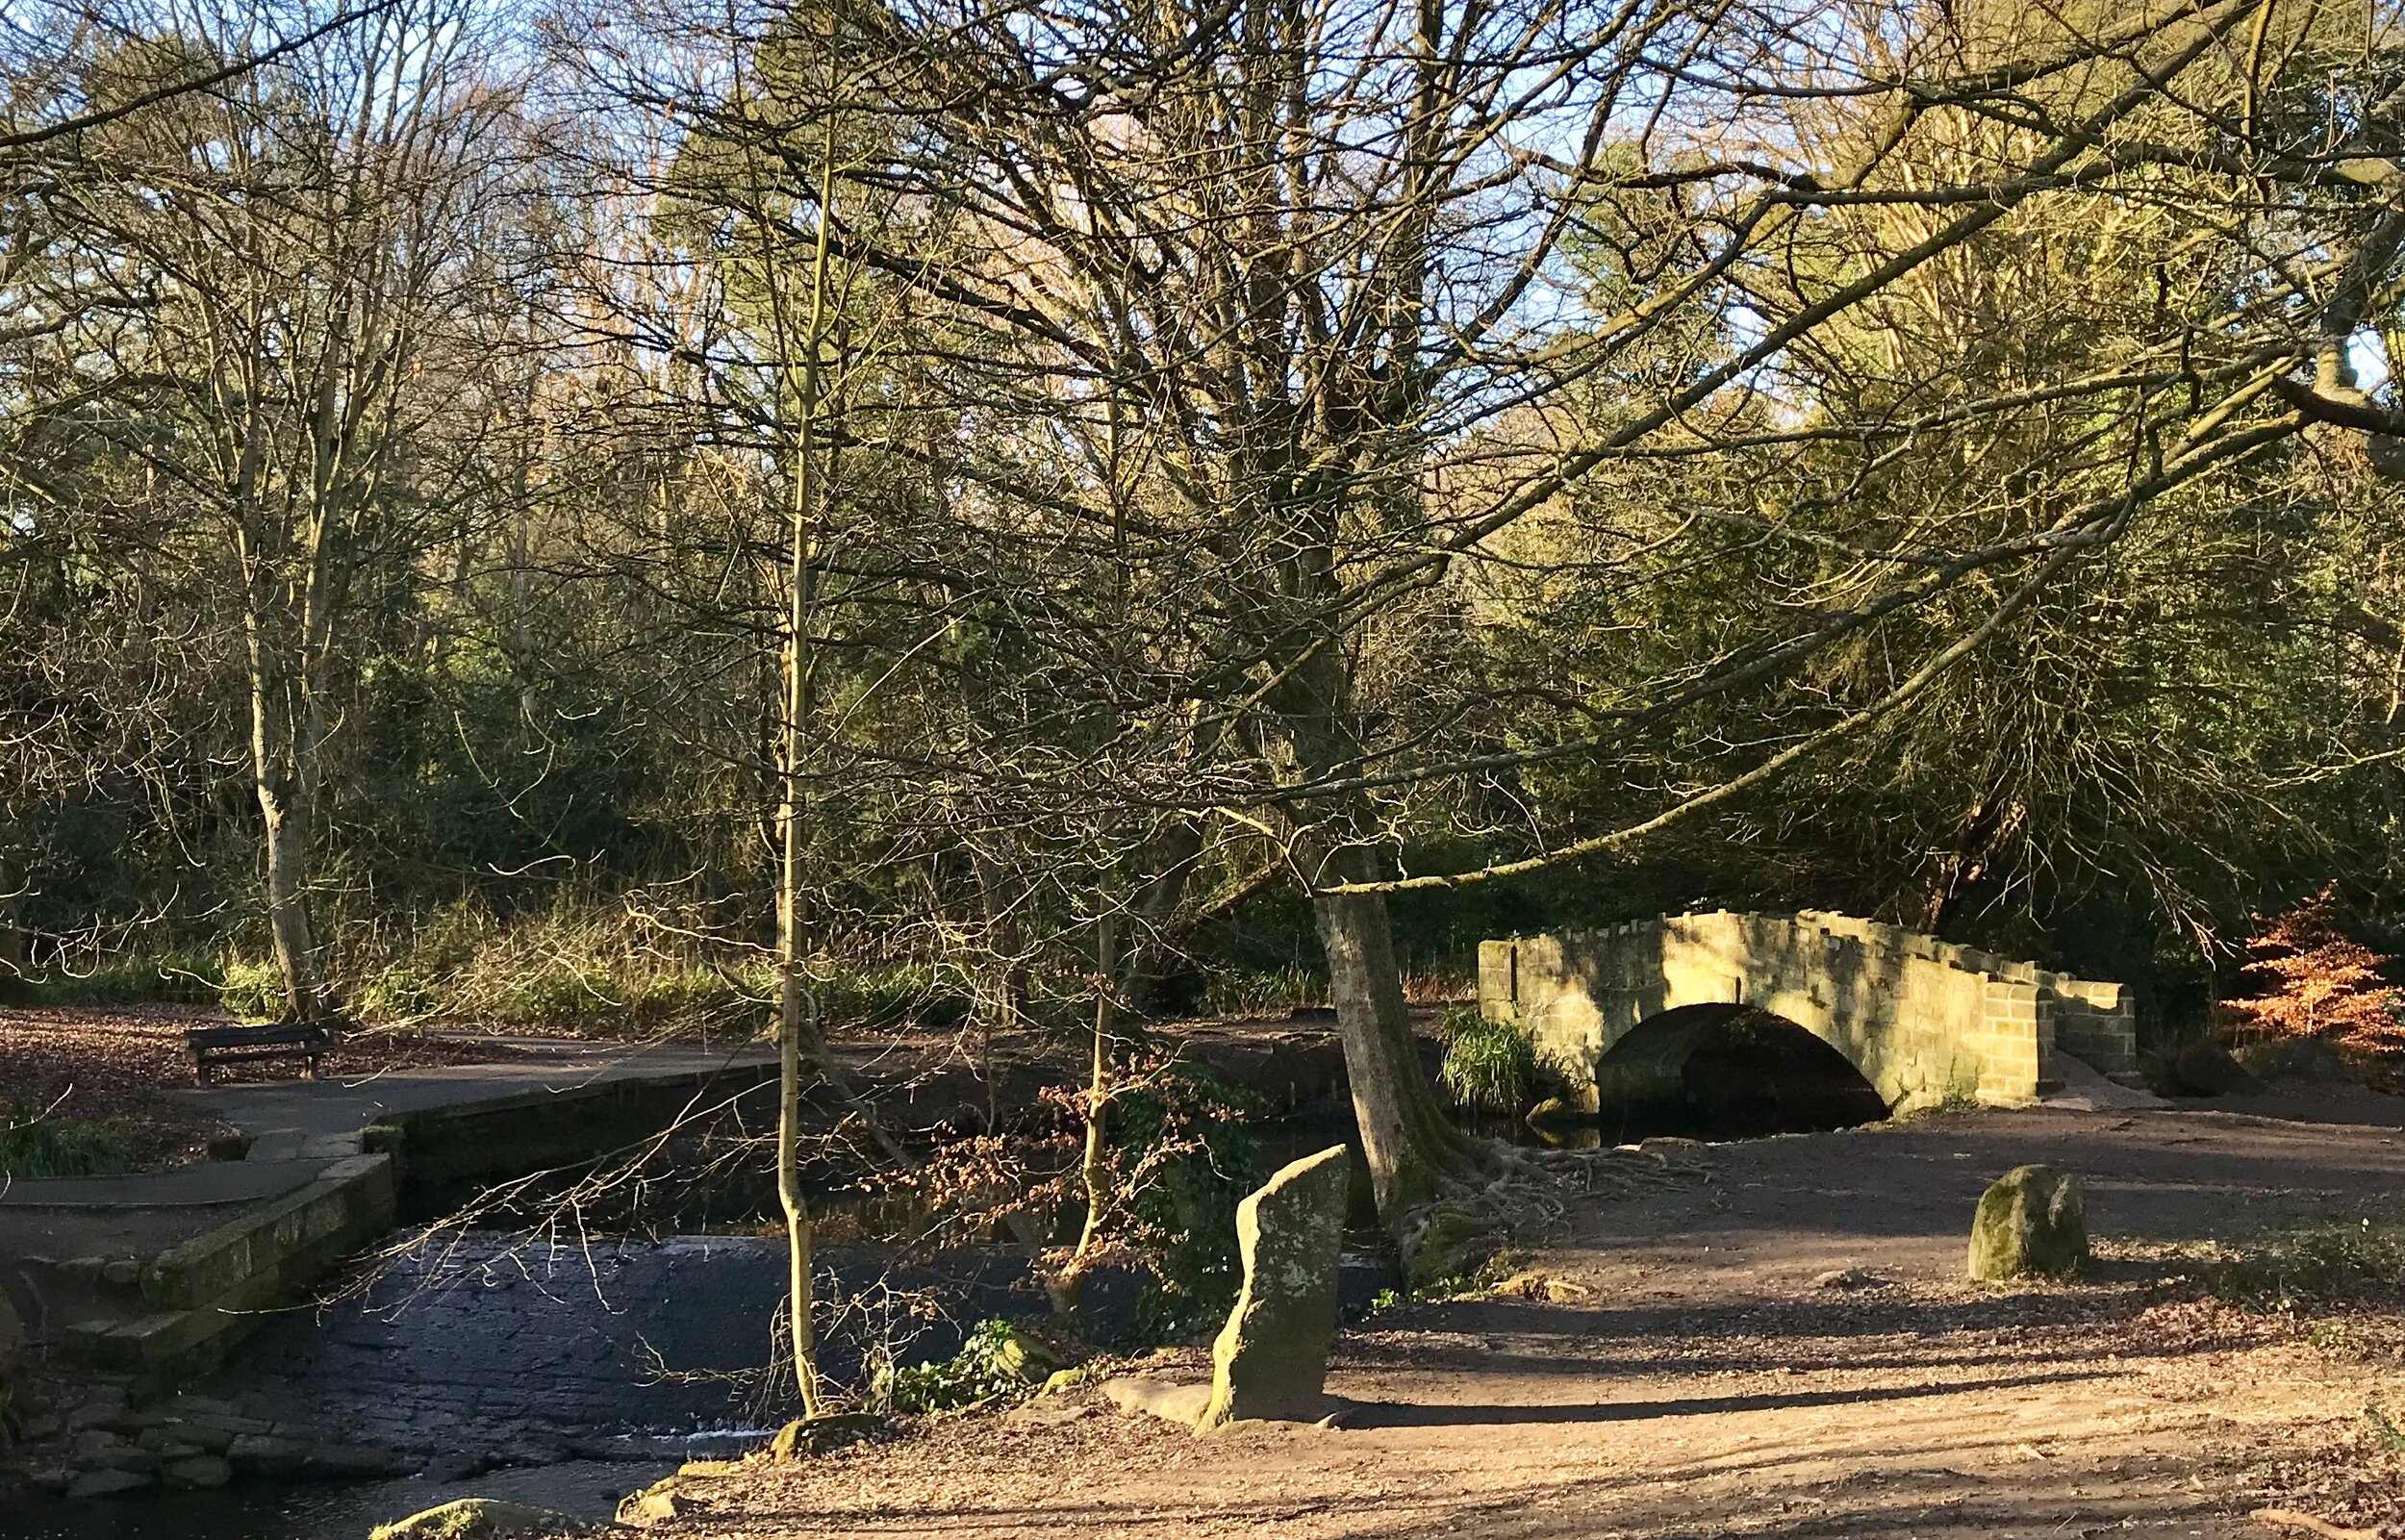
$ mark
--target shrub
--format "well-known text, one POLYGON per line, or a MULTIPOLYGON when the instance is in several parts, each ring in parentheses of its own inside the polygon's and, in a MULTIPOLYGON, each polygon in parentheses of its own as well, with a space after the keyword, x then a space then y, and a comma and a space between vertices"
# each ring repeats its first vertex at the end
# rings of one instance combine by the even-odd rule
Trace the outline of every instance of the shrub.
POLYGON ((2392 960, 2353 940, 2341 928, 2336 882, 2285 914, 2262 925, 2249 943, 2243 972, 2265 981, 2267 990, 2259 997, 2226 1001, 2225 1009, 2242 1032, 2268 1037, 2326 1036, 2356 1052, 2389 1054, 2405 1051, 2405 1003, 2380 972, 2392 960))
POLYGON ((1447 1011, 1438 1029, 1446 1044, 1439 1083, 1456 1103, 1466 1110, 1509 1117, 1524 1112, 1536 1098, 1542 1070, 1531 1041, 1516 1025, 1486 1021, 1472 1008, 1459 1007, 1447 1011))
MULTIPOLYGON (((829 1024, 885 1030, 916 1022, 941 1030, 954 1029, 967 1022, 974 1007, 966 994, 933 968, 920 964, 902 964, 872 969, 839 969, 813 986, 823 1019, 829 1024)), ((762 970, 764 997, 773 999, 774 983, 768 969, 762 970)))
POLYGON ((1150 1276, 1122 1334, 1133 1344, 1179 1339, 1226 1316, 1242 1282, 1242 1268, 1235 1236, 1235 1208, 1262 1180, 1257 1142, 1247 1123, 1262 1109, 1259 1098, 1183 1060, 1135 1069, 1116 1104, 1111 1153, 1114 1179, 1127 1225, 1123 1241, 1147 1262, 1150 1276))
POLYGON ((82 973, 63 970, 19 981, 16 992, 31 1005, 101 1006, 158 1001, 205 1003, 215 999, 224 973, 221 962, 210 953, 192 949, 172 950, 110 959, 82 973))
POLYGON ((218 1003, 230 1013, 244 1020, 267 1020, 281 1017, 287 1009, 281 972, 272 962, 235 959, 228 962, 222 972, 216 992, 218 1003))
POLYGON ((949 1360, 907 1367, 883 1366, 873 1376, 871 1404, 886 1411, 923 1413, 957 1410, 1031 1388, 1053 1361, 1006 1321, 991 1319, 979 1323, 969 1334, 960 1351, 949 1360))
POLYGON ((124 1141, 113 1130, 99 1123, 61 1123, 43 1119, 22 1103, 13 1103, 0 1118, 0 1177, 26 1178, 115 1174, 131 1169, 132 1157, 124 1141))
POLYGON ((1202 989, 1199 1010, 1205 1016, 1237 1017, 1284 1016, 1296 1008, 1326 1004, 1328 992, 1326 983, 1299 966, 1270 971, 1229 971, 1212 973, 1202 989))
POLYGON ((434 1014, 440 1007, 440 997, 434 983, 409 964, 394 964, 370 974, 350 996, 350 1006, 363 1020, 384 1022, 434 1014))

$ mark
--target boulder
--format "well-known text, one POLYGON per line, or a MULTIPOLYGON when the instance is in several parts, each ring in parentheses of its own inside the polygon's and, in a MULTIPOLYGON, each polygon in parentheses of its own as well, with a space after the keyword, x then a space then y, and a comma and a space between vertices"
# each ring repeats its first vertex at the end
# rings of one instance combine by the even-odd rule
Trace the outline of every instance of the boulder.
POLYGON ((2079 1178, 2041 1165, 2026 1165, 2011 1171, 1988 1187, 1978 1203, 1970 1240, 1967 1274, 1975 1280, 1998 1281, 2032 1275, 2063 1275, 2077 1271, 2089 1257, 2082 1187, 2079 1178))
POLYGON ((1563 1097, 1556 1096, 1539 1100, 1527 1114, 1526 1123, 1540 1133, 1553 1134, 1565 1133, 1590 1123, 1591 1119, 1577 1103, 1563 1097))
POLYGON ((148 1474, 118 1470, 96 1470, 78 1475, 64 1492, 69 1500, 126 1498, 148 1494, 156 1485, 156 1477, 148 1474))
POLYGON ((642 1527, 672 1521, 692 1513, 696 1505, 677 1489, 681 1477, 669 1477, 647 1488, 630 1494, 620 1502, 616 1511, 616 1522, 622 1526, 642 1527))
POLYGON ((2265 1089, 2263 1082, 2250 1073, 2219 1044, 2199 1041, 2183 1046, 2169 1066, 2176 1094, 2202 1097, 2253 1094, 2265 1089))
POLYGON ((1238 1299, 1214 1345, 1212 1392, 1195 1426, 1202 1432, 1245 1420, 1315 1421, 1329 1410, 1324 1391, 1327 1360, 1336 1327, 1339 1253, 1348 1198, 1349 1153, 1341 1145, 1285 1166, 1237 1207, 1237 1234, 1245 1279, 1238 1299))
POLYGON ((1213 1387, 1209 1384, 1182 1383, 1152 1376, 1119 1376, 1106 1380, 1101 1387, 1104 1398, 1121 1410, 1129 1413, 1147 1413, 1193 1429, 1211 1400, 1213 1387))
POLYGON ((233 1474, 231 1464, 219 1455, 196 1454, 165 1463, 161 1474, 169 1488, 208 1489, 225 1486, 231 1481, 233 1474))
POLYGON ((430 1508, 372 1530, 368 1540, 538 1540, 542 1537, 584 1533, 589 1527, 569 1516, 537 1507, 487 1499, 469 1497, 430 1508))
POLYGON ((1016 1327, 1011 1327, 1002 1338, 996 1351, 996 1366, 1024 1384, 1044 1385, 1054 1374, 1064 1371, 1063 1359, 1043 1343, 1016 1327))

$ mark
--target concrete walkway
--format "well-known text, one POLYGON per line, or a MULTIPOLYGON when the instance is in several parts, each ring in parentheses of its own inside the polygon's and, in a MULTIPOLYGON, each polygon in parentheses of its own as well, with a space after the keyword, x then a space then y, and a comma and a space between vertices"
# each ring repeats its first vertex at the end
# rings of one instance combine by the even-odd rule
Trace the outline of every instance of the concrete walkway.
POLYGON ((357 1079, 294 1079, 174 1091, 166 1094, 254 1137, 250 1158, 141 1175, 15 1180, 0 1185, 0 1208, 177 1208, 252 1202, 283 1196, 315 1181, 327 1163, 358 1152, 360 1130, 392 1113, 471 1104, 543 1091, 564 1092, 601 1082, 699 1073, 769 1061, 774 1052, 755 1045, 711 1051, 679 1045, 629 1045, 553 1039, 483 1039, 511 1050, 512 1058, 493 1064, 386 1072, 357 1079))

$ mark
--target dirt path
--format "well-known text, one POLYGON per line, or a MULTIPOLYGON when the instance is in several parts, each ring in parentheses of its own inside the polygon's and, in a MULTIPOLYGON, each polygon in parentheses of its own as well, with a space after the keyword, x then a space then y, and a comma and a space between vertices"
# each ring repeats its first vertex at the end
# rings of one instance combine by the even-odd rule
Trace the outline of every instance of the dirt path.
MULTIPOLYGON (((2398 1456, 2379 1450, 2363 1407, 2405 1407, 2405 1369, 2392 1351, 2314 1345, 2293 1324, 2215 1303, 2163 1263, 2154 1244, 2231 1231, 2240 1222, 2405 1195, 2405 1137, 2392 1127, 2311 1125, 2187 1111, 2121 1116, 2040 1111, 1971 1114, 1894 1128, 1715 1148, 1709 1184, 1583 1211, 1539 1263, 1589 1294, 1567 1303, 1484 1298, 1404 1308, 1346 1336, 1330 1389, 1361 1404, 1353 1426, 1244 1429, 1210 1441, 1096 1409, 1060 1424, 975 1416, 728 1487, 665 1532, 679 1537, 888 1535, 1413 1537, 1919 1536, 2300 1536, 2248 1516, 2268 1504, 2405 1535, 2398 1456), (2085 1173, 2107 1263, 2093 1282, 1992 1295, 1958 1281, 1969 1207, 1985 1180, 2035 1158, 2085 1173), (1885 1280, 1856 1289, 1820 1287, 1816 1275, 1845 1267, 1885 1280)), ((2395 1316, 2364 1310, 2312 1327, 2323 1343, 2380 1341, 2395 1316)))

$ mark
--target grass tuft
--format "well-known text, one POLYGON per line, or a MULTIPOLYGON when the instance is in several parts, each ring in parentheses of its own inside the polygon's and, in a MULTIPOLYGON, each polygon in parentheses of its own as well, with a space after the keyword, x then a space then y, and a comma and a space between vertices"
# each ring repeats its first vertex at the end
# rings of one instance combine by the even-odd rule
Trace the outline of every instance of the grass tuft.
POLYGON ((1448 1010, 1439 1028, 1446 1044, 1439 1083, 1456 1103, 1466 1110, 1506 1116, 1521 1114, 1535 1100, 1542 1069, 1531 1040, 1515 1025, 1486 1021, 1470 1007, 1448 1010))
POLYGON ((2405 1290, 2405 1225, 2368 1217, 2318 1222, 2261 1233, 2217 1245, 2199 1269, 2207 1286, 2218 1298, 2245 1308, 2288 1312, 2302 1306, 2329 1305, 2405 1290))
POLYGON ((117 1174, 131 1170, 134 1164, 129 1147, 117 1133, 102 1124, 60 1122, 39 1117, 23 1103, 13 1103, 0 1117, 0 1177, 34 1179, 71 1176, 117 1174))

